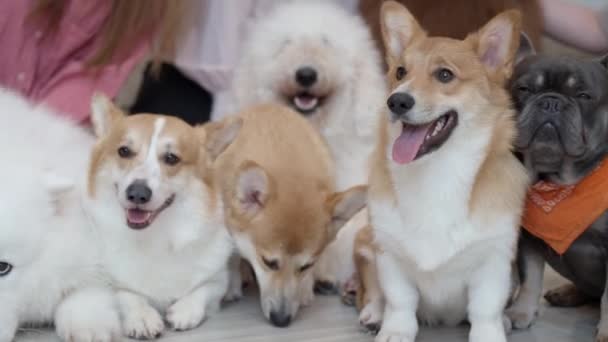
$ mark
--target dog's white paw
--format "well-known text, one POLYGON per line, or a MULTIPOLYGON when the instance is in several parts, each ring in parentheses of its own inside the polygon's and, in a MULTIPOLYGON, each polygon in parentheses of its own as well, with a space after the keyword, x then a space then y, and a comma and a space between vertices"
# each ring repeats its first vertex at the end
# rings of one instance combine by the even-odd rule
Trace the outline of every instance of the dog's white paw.
POLYGON ((172 330, 180 331, 189 330, 195 328, 201 324, 206 317, 205 307, 196 301, 188 301, 187 299, 178 301, 167 310, 166 316, 166 320, 172 330))
POLYGON ((377 334, 381 327, 382 320, 383 316, 383 309, 378 301, 370 301, 361 311, 359 318, 360 325, 366 329, 369 332, 373 334, 377 334))
POLYGON ((505 315, 509 322, 505 322, 505 328, 508 332, 507 328, 509 327, 513 329, 526 329, 530 327, 538 316, 538 309, 532 305, 517 305, 517 303, 505 311, 505 315))
POLYGON ((76 293, 66 299, 57 309, 55 316, 55 321, 56 331, 58 335, 63 341, 74 342, 105 342, 120 341, 121 333, 121 325, 120 318, 111 293, 103 289, 87 289, 76 293))
POLYGON ((470 332, 469 337, 469 342, 507 342, 507 340, 504 328, 502 319, 495 321, 490 321, 482 323, 472 323, 470 332))
POLYGON ((381 330, 379 334, 376 337, 374 341, 377 342, 414 342, 415 340, 416 339, 404 333, 388 331, 381 330))
POLYGON ((97 326, 92 326, 90 325, 82 327, 72 326, 56 327, 57 334, 62 341, 69 342, 112 342, 121 340, 121 334, 120 323, 116 326, 105 326, 101 324, 97 326))
POLYGON ((126 337, 138 339, 154 339, 160 337, 165 327, 164 322, 161 316, 154 308, 149 305, 141 302, 139 305, 131 307, 129 311, 123 310, 123 330, 126 337))

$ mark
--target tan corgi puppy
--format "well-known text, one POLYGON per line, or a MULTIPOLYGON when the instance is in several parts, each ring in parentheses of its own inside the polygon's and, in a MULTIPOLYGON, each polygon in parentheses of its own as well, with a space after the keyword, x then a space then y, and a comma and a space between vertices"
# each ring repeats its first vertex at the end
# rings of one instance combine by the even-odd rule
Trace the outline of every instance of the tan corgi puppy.
POLYGON ((473 342, 504 342, 503 311, 510 293, 511 262, 514 258, 519 226, 528 179, 524 169, 511 152, 515 129, 509 95, 503 86, 512 72, 520 40, 521 14, 514 9, 498 15, 477 32, 462 40, 428 36, 410 12, 397 2, 389 1, 382 6, 381 16, 383 37, 387 51, 388 77, 391 91, 387 101, 387 109, 381 116, 381 130, 370 178, 369 208, 376 254, 378 280, 386 302, 382 324, 376 342, 410 342, 416 339, 419 323, 456 325, 468 320, 471 325, 469 340, 473 342))
MULTIPOLYGON (((255 273, 260 291, 261 303, 264 315, 273 325, 281 327, 288 326, 301 307, 313 298, 313 267, 327 245, 332 241, 343 224, 364 207, 366 199, 366 188, 361 186, 337 193, 335 187, 333 164, 329 151, 321 136, 306 119, 287 107, 276 105, 260 105, 245 110, 237 116, 243 120, 243 125, 236 139, 218 158, 214 165, 215 173, 224 203, 226 224, 234 239, 240 255, 250 263, 255 273)), ((219 134, 210 134, 210 142, 227 140, 222 135, 228 130, 218 130, 219 134)), ((231 117, 222 122, 212 124, 221 126, 230 123, 231 117)))
POLYGON ((223 213, 219 194, 212 179, 210 166, 215 152, 219 153, 229 142, 218 146, 212 151, 205 150, 207 131, 205 127, 193 127, 175 117, 146 114, 127 116, 104 96, 96 95, 92 103, 92 124, 98 138, 91 157, 85 206, 99 238, 103 251, 102 266, 109 276, 112 286, 117 289, 117 298, 125 335, 132 338, 147 339, 158 337, 165 329, 165 323, 173 330, 184 330, 197 327, 218 308, 228 286, 228 260, 234 249, 229 234, 223 223, 223 213))

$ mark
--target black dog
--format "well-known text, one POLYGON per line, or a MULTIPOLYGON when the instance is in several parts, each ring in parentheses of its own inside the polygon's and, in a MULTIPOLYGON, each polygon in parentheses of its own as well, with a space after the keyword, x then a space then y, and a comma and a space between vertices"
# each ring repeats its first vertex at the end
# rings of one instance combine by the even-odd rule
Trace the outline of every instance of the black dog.
MULTIPOLYGON (((517 65, 510 86, 515 106, 518 111, 516 149, 534 181, 544 180, 558 185, 575 185, 595 170, 608 155, 608 56, 598 60, 569 57, 547 57, 530 55, 517 65)), ((608 257, 608 211, 604 211, 574 242, 562 256, 552 250, 546 243, 523 230, 520 241, 518 262, 521 280, 520 293, 506 313, 515 328, 524 328, 529 326, 538 314, 539 303, 542 293, 544 261, 573 284, 546 293, 545 298, 552 304, 558 306, 575 306, 600 298, 602 302, 597 341, 608 341, 608 294, 606 290, 608 257)))

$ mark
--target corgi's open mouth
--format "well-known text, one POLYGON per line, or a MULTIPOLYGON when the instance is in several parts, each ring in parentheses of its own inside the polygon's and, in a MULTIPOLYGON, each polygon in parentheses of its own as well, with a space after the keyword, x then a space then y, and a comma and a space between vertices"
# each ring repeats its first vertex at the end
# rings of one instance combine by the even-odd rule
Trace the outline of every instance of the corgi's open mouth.
POLYGON ((399 164, 407 164, 441 147, 447 140, 457 124, 458 118, 457 112, 452 110, 441 116, 437 119, 429 123, 420 125, 413 125, 402 122, 402 130, 400 135, 395 141, 393 145, 392 156, 393 160, 399 164))
POLYGON ((175 195, 172 195, 165 201, 161 207, 153 211, 149 211, 138 208, 132 208, 126 210, 126 216, 127 224, 131 229, 140 230, 146 228, 152 224, 157 216, 164 210, 170 206, 173 202, 175 198, 175 195))
POLYGON ((291 100, 292 106, 299 112, 303 114, 310 114, 316 111, 320 106, 323 100, 323 98, 319 96, 313 94, 309 92, 300 92, 292 97, 291 100))

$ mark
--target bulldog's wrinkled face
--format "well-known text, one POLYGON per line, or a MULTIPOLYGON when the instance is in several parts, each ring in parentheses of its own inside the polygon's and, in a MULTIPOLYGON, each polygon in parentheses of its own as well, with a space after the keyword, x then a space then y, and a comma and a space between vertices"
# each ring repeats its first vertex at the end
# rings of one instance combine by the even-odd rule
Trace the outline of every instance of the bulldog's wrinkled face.
POLYGON ((608 58, 588 60, 571 57, 557 57, 529 56, 517 66, 509 87, 518 113, 517 121, 518 135, 515 145, 521 154, 527 167, 536 179, 547 180, 560 184, 574 184, 591 171, 608 153, 608 58))

